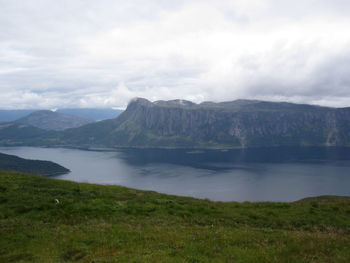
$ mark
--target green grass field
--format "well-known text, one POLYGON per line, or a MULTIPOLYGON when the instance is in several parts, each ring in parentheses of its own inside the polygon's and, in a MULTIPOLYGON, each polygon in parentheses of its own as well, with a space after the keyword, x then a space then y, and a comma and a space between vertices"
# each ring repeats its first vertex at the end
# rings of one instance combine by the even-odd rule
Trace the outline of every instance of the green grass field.
POLYGON ((64 181, 32 175, 9 172, 0 172, 0 262, 233 262, 350 262, 350 198, 329 196, 307 199, 292 203, 262 202, 258 203, 218 202, 166 195, 148 191, 142 191, 116 186, 105 186, 64 181))

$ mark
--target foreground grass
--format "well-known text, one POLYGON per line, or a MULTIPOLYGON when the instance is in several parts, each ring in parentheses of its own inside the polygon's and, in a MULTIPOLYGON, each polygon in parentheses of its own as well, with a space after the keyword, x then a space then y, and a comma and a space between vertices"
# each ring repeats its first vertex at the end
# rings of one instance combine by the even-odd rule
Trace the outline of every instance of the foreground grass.
POLYGON ((105 186, 70 182, 19 173, 0 172, 0 262, 343 262, 350 263, 350 197, 327 197, 311 198, 293 203, 242 203, 232 202, 228 203, 165 195, 147 191, 141 191, 115 186, 105 186))

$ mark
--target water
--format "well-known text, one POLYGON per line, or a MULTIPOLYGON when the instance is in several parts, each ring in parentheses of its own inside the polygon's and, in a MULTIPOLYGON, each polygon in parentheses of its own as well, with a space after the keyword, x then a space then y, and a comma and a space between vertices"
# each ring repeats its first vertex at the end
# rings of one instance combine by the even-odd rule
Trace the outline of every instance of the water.
POLYGON ((5 148, 1 147, 0 152, 11 154, 30 159, 50 160, 60 164, 70 169, 71 173, 59 176, 57 178, 81 182, 104 184, 115 184, 139 189, 152 190, 163 193, 195 197, 223 201, 293 201, 312 196, 325 195, 350 195, 350 148, 269 148, 242 150, 218 151, 165 150, 149 149, 145 150, 127 149, 115 151, 86 151, 73 149, 53 148, 18 147, 5 148))

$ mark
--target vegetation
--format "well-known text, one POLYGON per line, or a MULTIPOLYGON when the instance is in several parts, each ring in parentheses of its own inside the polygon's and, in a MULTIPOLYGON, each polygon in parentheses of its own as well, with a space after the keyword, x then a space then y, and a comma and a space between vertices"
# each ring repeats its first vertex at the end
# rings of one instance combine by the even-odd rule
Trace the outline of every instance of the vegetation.
POLYGON ((258 203, 218 202, 166 195, 148 191, 142 191, 116 186, 105 186, 64 181, 32 175, 9 172, 0 172, 0 262, 299 262, 350 262, 350 197, 326 197, 310 198, 292 203, 280 203, 262 202, 258 203))
POLYGON ((30 173, 33 173, 45 176, 51 176, 55 175, 68 173, 69 171, 68 169, 60 165, 50 161, 32 160, 24 159, 13 155, 9 155, 0 153, 0 170, 14 171, 30 173))

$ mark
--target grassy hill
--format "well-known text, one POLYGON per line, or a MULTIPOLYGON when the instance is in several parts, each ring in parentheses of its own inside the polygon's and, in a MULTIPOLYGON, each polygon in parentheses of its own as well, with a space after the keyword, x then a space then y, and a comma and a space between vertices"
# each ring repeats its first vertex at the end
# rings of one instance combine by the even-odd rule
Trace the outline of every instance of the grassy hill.
POLYGON ((299 262, 350 262, 350 197, 325 197, 311 198, 292 203, 213 202, 191 198, 166 195, 148 191, 142 191, 116 186, 105 186, 64 181, 32 175, 9 172, 0 172, 0 262, 299 262))

